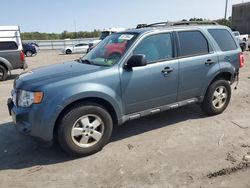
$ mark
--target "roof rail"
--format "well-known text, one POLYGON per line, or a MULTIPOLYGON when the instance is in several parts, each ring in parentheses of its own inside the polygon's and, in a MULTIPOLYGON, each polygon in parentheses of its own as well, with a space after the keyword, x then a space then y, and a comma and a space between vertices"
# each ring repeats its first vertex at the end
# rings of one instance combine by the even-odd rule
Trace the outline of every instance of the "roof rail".
POLYGON ((138 29, 138 28, 153 27, 158 27, 169 26, 169 22, 156 22, 158 23, 146 24, 138 24, 136 28, 138 29))
POLYGON ((161 22, 149 24, 138 24, 136 28, 155 27, 167 27, 171 26, 186 25, 218 25, 218 23, 214 21, 181 21, 179 22, 161 22))
POLYGON ((178 22, 173 22, 172 21, 171 26, 184 25, 218 25, 218 23, 214 21, 182 21, 178 22))

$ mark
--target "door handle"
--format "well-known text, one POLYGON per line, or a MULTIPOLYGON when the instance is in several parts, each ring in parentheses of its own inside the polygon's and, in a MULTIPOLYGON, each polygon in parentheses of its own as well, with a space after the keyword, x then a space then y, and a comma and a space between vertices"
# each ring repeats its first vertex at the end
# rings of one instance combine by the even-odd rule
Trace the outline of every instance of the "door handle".
POLYGON ((205 63, 205 65, 210 65, 216 63, 210 59, 208 59, 205 63))
POLYGON ((174 68, 169 67, 165 67, 162 71, 163 74, 164 72, 164 75, 170 74, 169 73, 174 71, 174 68))

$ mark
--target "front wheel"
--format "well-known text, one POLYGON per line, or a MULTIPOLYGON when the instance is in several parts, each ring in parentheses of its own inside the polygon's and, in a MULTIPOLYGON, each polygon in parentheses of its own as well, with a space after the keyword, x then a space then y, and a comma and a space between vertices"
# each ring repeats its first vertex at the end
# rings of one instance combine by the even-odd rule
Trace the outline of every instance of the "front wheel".
POLYGON ((84 104, 80 105, 77 105, 71 108, 61 119, 58 130, 58 140, 61 147, 67 152, 74 155, 83 156, 89 155, 97 152, 101 150, 106 144, 109 140, 111 136, 113 128, 113 124, 112 119, 109 113, 102 107, 97 104, 84 104))
POLYGON ((202 110, 207 114, 210 115, 216 115, 221 113, 225 110, 228 105, 230 101, 231 95, 231 88, 229 82, 225 80, 216 80, 218 81, 214 81, 209 87, 206 93, 204 100, 201 105, 202 110))

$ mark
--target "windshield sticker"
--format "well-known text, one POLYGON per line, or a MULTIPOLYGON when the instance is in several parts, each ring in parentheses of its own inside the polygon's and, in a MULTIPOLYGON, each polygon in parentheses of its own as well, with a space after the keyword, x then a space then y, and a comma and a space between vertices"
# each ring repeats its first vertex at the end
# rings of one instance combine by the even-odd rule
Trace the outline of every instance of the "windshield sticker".
POLYGON ((124 34, 120 36, 119 39, 122 40, 131 40, 134 36, 135 35, 128 34, 124 34))

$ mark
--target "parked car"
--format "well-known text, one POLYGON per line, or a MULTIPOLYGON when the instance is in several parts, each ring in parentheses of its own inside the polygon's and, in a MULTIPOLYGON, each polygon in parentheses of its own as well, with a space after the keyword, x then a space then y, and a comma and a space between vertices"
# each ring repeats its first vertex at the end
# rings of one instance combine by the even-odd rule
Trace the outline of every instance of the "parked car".
POLYGON ((89 43, 89 48, 87 49, 87 53, 93 49, 99 42, 103 40, 108 36, 114 33, 123 31, 126 29, 124 28, 109 28, 111 29, 104 30, 102 31, 100 36, 98 40, 93 40, 93 41, 89 43))
POLYGON ((22 43, 20 35, 20 30, 18 26, 0 26, 0 81, 6 80, 8 76, 8 72, 15 69, 23 69, 27 68, 27 64, 25 61, 25 56, 23 52, 22 43))
POLYGON ((39 46, 38 44, 34 42, 30 42, 29 44, 30 44, 36 48, 36 52, 37 50, 38 52, 39 46))
POLYGON ((248 40, 249 36, 248 34, 241 35, 239 31, 233 31, 234 36, 239 39, 245 42, 248 40))
POLYGON ((148 25, 140 29, 134 29, 116 33, 107 37, 86 55, 77 60, 33 70, 20 76, 15 80, 11 96, 8 100, 8 108, 18 131, 24 134, 40 138, 45 141, 50 142, 56 139, 65 151, 74 155, 83 156, 91 154, 101 150, 108 143, 114 127, 128 121, 194 103, 199 104, 202 110, 209 115, 216 115, 222 113, 228 106, 231 96, 231 86, 238 78, 240 67, 244 67, 244 57, 239 45, 232 32, 228 27, 217 25, 198 25, 193 23, 188 25, 179 23, 178 26, 170 25, 152 26, 148 25), (119 53, 119 57, 107 53, 112 45, 112 52, 119 41, 122 49, 119 53))
POLYGON ((86 53, 88 48, 89 47, 87 43, 81 43, 71 46, 67 46, 60 51, 64 54, 80 53, 86 53))
POLYGON ((37 51, 35 46, 29 43, 24 43, 22 44, 23 46, 23 50, 24 54, 28 57, 32 57, 32 56, 37 54, 37 51))

